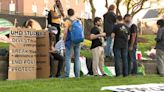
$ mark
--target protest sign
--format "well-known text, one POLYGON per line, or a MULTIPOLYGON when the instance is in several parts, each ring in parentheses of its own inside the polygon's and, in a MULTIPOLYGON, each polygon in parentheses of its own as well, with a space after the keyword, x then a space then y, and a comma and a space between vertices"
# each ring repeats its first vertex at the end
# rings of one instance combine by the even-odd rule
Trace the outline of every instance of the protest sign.
POLYGON ((50 63, 49 58, 49 35, 48 31, 44 31, 42 30, 37 32, 40 32, 44 35, 37 36, 37 46, 36 44, 37 50, 37 78, 48 78, 50 74, 50 66, 49 61, 50 63))
POLYGON ((41 33, 39 33, 32 29, 12 28, 10 34, 11 43, 15 45, 10 45, 9 50, 9 61, 8 78, 10 80, 21 80, 32 79, 36 79, 36 37, 39 35, 41 35, 41 33))

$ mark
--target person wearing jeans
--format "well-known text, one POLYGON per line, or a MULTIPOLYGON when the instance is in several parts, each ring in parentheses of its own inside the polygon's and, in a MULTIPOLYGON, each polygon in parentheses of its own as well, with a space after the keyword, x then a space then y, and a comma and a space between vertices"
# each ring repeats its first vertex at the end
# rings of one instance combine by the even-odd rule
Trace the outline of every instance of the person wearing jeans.
POLYGON ((128 26, 130 33, 130 38, 128 44, 128 58, 127 56, 128 60, 128 68, 129 66, 128 70, 129 74, 133 74, 134 75, 135 74, 136 76, 137 72, 138 64, 137 63, 136 56, 137 42, 137 26, 134 24, 132 24, 132 19, 131 15, 127 14, 124 16, 124 22, 126 26, 128 26))
POLYGON ((107 43, 105 47, 105 55, 108 56, 114 57, 113 50, 114 39, 110 36, 108 37, 107 37, 106 41, 107 43))
POLYGON ((70 52, 74 51, 74 59, 75 57, 74 63, 75 61, 74 67, 75 77, 80 77, 80 59, 79 61, 80 57, 80 43, 76 44, 73 43, 71 39, 71 34, 70 30, 72 23, 73 19, 74 20, 73 16, 74 14, 74 10, 72 9, 68 9, 67 14, 68 12, 68 18, 65 19, 64 26, 64 38, 66 50, 65 53, 65 63, 66 61, 65 66, 66 66, 65 69, 65 77, 69 77, 70 73, 71 59, 72 53, 70 52))
POLYGON ((103 15, 104 19, 103 27, 104 25, 103 29, 104 27, 104 31, 106 34, 106 38, 107 36, 106 41, 107 43, 105 47, 105 56, 113 58, 114 54, 113 56, 113 46, 114 40, 111 36, 112 30, 113 32, 113 27, 116 22, 116 14, 114 13, 115 9, 115 5, 110 5, 108 10, 107 13, 106 13, 103 15))
POLYGON ((136 47, 133 47, 133 49, 128 51, 128 73, 131 74, 137 74, 137 68, 138 66, 136 58, 136 47))
POLYGON ((79 61, 80 53, 80 44, 72 44, 72 47, 70 48, 66 47, 66 51, 65 56, 66 65, 65 68, 66 66, 65 77, 69 77, 70 73, 70 68, 71 64, 70 66, 71 62, 71 54, 72 56, 71 52, 73 49, 74 53, 74 71, 75 77, 80 77, 80 59, 79 61))
POLYGON ((115 66, 116 76, 120 76, 122 72, 123 76, 127 76, 128 74, 128 68, 127 55, 128 54, 127 51, 129 49, 125 48, 114 48, 114 52, 115 62, 115 66), (121 68, 121 62, 122 60, 122 65, 123 65, 121 68), (120 71, 123 69, 123 72, 120 71))
POLYGON ((117 18, 117 23, 114 27, 113 31, 112 36, 115 40, 114 41, 114 50, 113 48, 114 52, 115 68, 116 75, 117 77, 121 75, 121 73, 122 73, 124 77, 128 76, 128 63, 127 59, 128 49, 128 45, 129 31, 128 27, 123 23, 122 18, 123 17, 119 16, 117 18), (123 72, 120 71, 123 69, 123 72), (122 65, 121 63, 122 61, 122 65))

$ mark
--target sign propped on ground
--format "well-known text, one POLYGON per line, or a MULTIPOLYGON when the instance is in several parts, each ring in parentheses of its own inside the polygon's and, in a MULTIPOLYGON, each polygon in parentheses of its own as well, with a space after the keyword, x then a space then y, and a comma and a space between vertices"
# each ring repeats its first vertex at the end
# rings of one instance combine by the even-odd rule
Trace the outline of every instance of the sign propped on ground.
POLYGON ((164 92, 164 84, 143 84, 139 85, 129 85, 115 86, 103 87, 102 86, 101 91, 108 90, 116 92, 164 92))

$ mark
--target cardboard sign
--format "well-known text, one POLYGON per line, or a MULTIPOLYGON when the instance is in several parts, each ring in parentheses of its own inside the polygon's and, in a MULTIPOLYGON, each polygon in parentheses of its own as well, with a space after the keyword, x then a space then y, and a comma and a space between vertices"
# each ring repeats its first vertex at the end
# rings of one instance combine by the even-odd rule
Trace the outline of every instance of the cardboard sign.
POLYGON ((13 67, 9 67, 8 74, 9 72, 9 76, 8 79, 11 80, 26 80, 29 79, 27 80, 34 79, 36 78, 36 67, 34 66, 11 66, 13 67))
POLYGON ((9 54, 9 66, 8 79, 11 80, 23 80, 32 79, 36 79, 36 36, 41 35, 42 35, 41 33, 34 31, 36 30, 30 29, 22 29, 12 28, 10 34, 11 41, 13 45, 10 45, 9 54))
POLYGON ((50 65, 49 61, 50 63, 49 58, 49 35, 48 31, 42 31, 44 30, 40 31, 37 32, 41 32, 43 35, 39 36, 37 36, 37 78, 48 78, 50 74, 50 65))

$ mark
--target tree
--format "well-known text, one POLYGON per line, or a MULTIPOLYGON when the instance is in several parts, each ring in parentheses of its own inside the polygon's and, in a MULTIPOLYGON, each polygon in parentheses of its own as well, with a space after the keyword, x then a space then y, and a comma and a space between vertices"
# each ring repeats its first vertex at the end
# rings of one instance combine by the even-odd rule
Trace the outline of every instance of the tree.
POLYGON ((105 6, 108 10, 108 0, 105 0, 105 4, 106 2, 105 6))
MULTIPOLYGON (((94 5, 93 0, 89 0, 89 2, 91 7, 92 19, 96 18, 95 17, 96 10, 94 5)), ((84 2, 88 1, 88 0, 84 0, 84 2)))
POLYGON ((92 18, 93 20, 95 17, 96 10, 93 3, 93 0, 89 0, 89 2, 91 6, 92 18))
POLYGON ((116 15, 121 15, 121 13, 119 7, 122 0, 116 0, 116 15))
POLYGON ((119 7, 122 2, 126 7, 127 12, 125 13, 130 14, 132 15, 132 17, 137 14, 137 13, 143 9, 150 8, 148 7, 145 8, 144 5, 145 2, 149 0, 116 0, 116 4, 117 8, 116 11, 116 15, 121 15, 121 13, 119 7))

